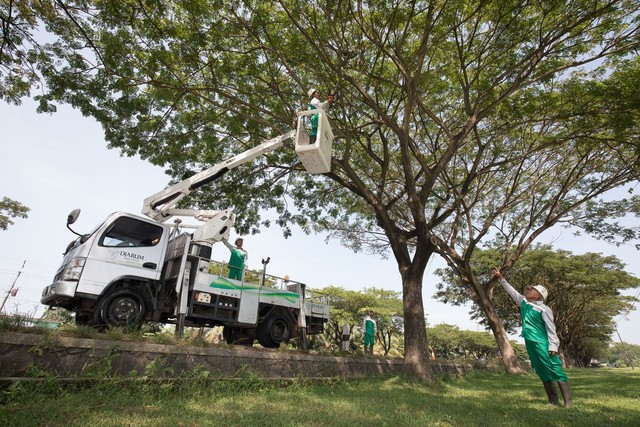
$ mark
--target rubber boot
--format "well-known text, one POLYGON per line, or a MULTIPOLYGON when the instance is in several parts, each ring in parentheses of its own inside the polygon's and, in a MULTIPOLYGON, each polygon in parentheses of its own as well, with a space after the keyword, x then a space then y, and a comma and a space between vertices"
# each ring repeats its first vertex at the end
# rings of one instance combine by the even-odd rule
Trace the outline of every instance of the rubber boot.
POLYGON ((564 381, 558 381, 559 387, 564 400, 564 406, 565 408, 569 408, 573 407, 573 405, 568 382, 564 381))
POLYGON ((545 390, 547 394, 548 398, 550 404, 557 405, 559 404, 559 400, 555 383, 555 381, 549 381, 543 383, 545 390))

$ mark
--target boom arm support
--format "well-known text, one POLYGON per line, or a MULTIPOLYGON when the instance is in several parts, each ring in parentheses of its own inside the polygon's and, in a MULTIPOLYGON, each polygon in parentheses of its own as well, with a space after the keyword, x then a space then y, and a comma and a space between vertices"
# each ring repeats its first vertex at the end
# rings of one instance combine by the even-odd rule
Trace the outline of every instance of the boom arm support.
POLYGON ((147 216, 159 222, 163 222, 175 215, 194 217, 202 221, 207 221, 217 215, 218 211, 206 210, 173 209, 179 202, 193 191, 200 187, 217 179, 230 170, 252 160, 260 155, 274 150, 282 146, 286 141, 295 137, 297 131, 291 131, 287 133, 266 141, 259 145, 243 152, 223 162, 217 164, 167 188, 145 199, 143 205, 142 213, 147 216))

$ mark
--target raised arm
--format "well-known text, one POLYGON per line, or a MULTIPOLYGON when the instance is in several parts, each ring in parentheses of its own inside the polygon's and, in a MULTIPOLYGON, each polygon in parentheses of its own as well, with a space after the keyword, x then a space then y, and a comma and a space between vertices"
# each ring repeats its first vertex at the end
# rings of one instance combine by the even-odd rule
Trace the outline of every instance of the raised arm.
POLYGON ((526 298, 516 290, 506 280, 498 268, 495 268, 493 272, 495 276, 499 279, 499 281, 502 286, 507 292, 512 299, 518 304, 519 304, 526 298))
POLYGON ((234 249, 233 245, 230 244, 226 238, 224 238, 221 240, 224 245, 231 251, 234 249))

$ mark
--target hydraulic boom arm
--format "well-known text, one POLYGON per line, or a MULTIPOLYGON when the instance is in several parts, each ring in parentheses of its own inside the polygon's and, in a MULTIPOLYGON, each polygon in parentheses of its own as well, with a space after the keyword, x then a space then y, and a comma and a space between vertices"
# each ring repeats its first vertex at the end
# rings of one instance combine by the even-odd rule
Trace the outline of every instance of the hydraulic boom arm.
POLYGON ((163 222, 174 216, 190 216, 202 221, 207 221, 217 215, 218 211, 208 210, 173 209, 179 202, 193 191, 200 187, 217 179, 230 170, 252 160, 260 155, 274 150, 282 146, 286 141, 295 137, 296 131, 289 132, 264 142, 225 161, 217 164, 167 188, 145 199, 143 205, 142 213, 156 221, 163 222))

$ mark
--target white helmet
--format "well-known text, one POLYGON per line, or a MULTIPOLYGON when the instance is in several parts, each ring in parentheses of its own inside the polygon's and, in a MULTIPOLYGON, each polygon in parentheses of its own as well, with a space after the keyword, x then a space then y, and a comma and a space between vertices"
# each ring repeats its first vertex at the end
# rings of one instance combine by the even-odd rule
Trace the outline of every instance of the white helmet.
POLYGON ((312 88, 308 90, 307 94, 309 98, 312 98, 314 93, 316 92, 316 89, 314 88, 312 88))
POLYGON ((540 285, 536 285, 532 287, 534 289, 542 296, 543 300, 546 300, 548 293, 547 289, 544 286, 540 285))

